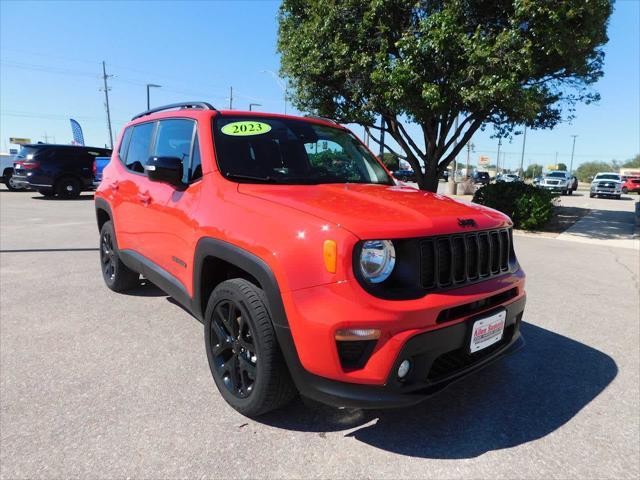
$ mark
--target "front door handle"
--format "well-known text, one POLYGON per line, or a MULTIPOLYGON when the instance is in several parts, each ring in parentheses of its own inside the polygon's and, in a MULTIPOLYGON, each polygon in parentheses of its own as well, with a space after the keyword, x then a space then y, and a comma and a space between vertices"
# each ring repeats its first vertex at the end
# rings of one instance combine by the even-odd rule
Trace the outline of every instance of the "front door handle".
POLYGON ((146 193, 139 193, 137 196, 140 201, 146 206, 151 202, 151 198, 148 193, 144 192, 146 193))

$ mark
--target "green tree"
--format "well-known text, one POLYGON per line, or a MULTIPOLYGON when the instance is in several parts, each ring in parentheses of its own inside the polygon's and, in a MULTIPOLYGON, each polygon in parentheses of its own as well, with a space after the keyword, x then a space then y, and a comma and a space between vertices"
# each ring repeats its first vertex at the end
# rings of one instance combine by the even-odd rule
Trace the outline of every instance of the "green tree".
POLYGON ((634 158, 629 160, 623 164, 624 169, 625 168, 640 168, 640 154, 637 154, 634 158))
POLYGON ((566 164, 562 163, 558 163, 557 166, 557 170, 560 171, 568 171, 568 168, 566 164))
POLYGON ((610 163, 598 161, 591 161, 583 163, 575 170, 575 174, 579 181, 586 182, 590 182, 597 173, 611 171, 612 167, 610 163))
POLYGON ((543 0, 283 0, 279 15, 278 51, 281 55, 281 73, 289 80, 292 100, 298 109, 330 117, 344 123, 358 123, 370 130, 380 131, 378 119, 384 120, 384 131, 401 147, 398 156, 406 158, 416 173, 420 188, 435 191, 437 179, 478 129, 492 124, 499 136, 514 134, 514 125, 526 125, 532 128, 551 128, 572 112, 576 103, 597 100, 599 95, 590 88, 602 74, 603 46, 607 40, 606 28, 612 8, 610 0, 566 0, 559 2, 543 0), (405 127, 406 122, 416 124, 418 128, 405 127))
POLYGON ((542 174, 544 168, 542 165, 533 163, 535 164, 530 164, 526 169, 524 174, 525 178, 533 178, 542 174))

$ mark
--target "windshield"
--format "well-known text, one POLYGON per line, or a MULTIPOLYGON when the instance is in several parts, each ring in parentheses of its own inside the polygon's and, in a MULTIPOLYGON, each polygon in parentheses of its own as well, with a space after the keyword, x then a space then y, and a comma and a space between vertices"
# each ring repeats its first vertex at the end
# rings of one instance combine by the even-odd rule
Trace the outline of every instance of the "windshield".
POLYGON ((552 172, 548 174, 547 173, 547 177, 560 178, 566 178, 566 172, 562 171, 563 172, 557 171, 559 172, 552 172))
POLYGON ((348 131, 304 121, 284 118, 236 116, 219 116, 214 126, 214 138, 219 168, 225 177, 240 182, 257 183, 308 184, 335 183, 364 183, 392 185, 393 181, 373 155, 348 131))
POLYGON ((620 180, 620 176, 615 174, 598 174, 595 179, 600 180, 620 180))

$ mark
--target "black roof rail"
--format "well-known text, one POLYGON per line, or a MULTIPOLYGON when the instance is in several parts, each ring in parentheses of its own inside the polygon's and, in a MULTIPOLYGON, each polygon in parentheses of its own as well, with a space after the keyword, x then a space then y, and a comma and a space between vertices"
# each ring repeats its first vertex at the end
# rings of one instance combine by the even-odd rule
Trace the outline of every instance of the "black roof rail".
POLYGON ((340 125, 339 122, 333 119, 316 115, 310 114, 306 114, 305 117, 308 118, 319 120, 327 121, 333 123, 337 125, 340 125))
POLYGON ((134 120, 150 114, 162 111, 174 109, 194 109, 217 110, 212 105, 206 102, 196 102, 183 102, 172 104, 167 105, 150 109, 139 114, 131 118, 131 120, 134 120))

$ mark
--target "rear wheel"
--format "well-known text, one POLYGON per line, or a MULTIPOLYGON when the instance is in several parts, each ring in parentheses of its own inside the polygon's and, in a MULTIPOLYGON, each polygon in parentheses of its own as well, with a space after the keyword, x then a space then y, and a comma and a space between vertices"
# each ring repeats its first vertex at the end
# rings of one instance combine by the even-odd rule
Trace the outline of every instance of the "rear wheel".
POLYGON ((227 403, 239 412, 251 417, 260 415, 283 406, 295 396, 296 391, 279 348, 264 297, 264 291, 244 279, 237 278, 223 282, 215 288, 208 302, 205 315, 205 343, 209 364, 216 386, 227 403))
POLYGON ((81 189, 80 182, 76 178, 72 177, 64 177, 56 182, 55 190, 58 195, 63 198, 70 199, 76 198, 81 194, 81 189))
POLYGON ((51 197, 55 196, 55 192, 53 188, 42 188, 37 191, 42 195, 46 197, 51 197))
POLYGON ((139 274, 128 268, 121 260, 119 256, 117 243, 112 221, 106 221, 102 227, 100 233, 100 257, 102 274, 107 287, 116 292, 123 292, 134 288, 139 285, 139 274))

